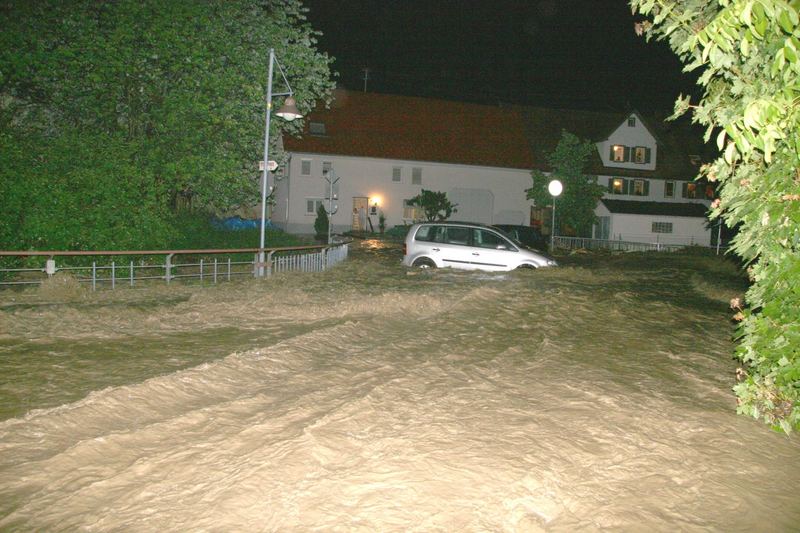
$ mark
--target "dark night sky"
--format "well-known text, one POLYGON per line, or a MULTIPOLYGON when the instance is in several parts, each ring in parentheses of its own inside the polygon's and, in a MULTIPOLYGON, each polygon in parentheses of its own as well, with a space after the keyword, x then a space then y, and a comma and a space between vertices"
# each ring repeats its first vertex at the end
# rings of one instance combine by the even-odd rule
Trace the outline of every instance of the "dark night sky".
POLYGON ((333 69, 339 73, 338 84, 349 89, 363 89, 364 66, 369 68, 368 91, 464 100, 485 103, 507 102, 539 106, 609 110, 636 108, 642 111, 670 111, 677 94, 695 90, 694 79, 681 73, 681 63, 663 42, 647 42, 633 33, 634 16, 625 0, 305 0, 310 24, 322 33, 318 47, 336 58, 333 69))

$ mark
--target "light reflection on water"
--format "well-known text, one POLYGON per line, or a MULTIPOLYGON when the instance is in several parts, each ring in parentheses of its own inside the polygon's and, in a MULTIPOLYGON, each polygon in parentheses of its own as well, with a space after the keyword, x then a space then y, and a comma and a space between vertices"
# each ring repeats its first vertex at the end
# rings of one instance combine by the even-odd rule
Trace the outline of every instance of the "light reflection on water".
POLYGON ((675 255, 633 262, 621 257, 564 260, 564 268, 511 273, 425 272, 402 269, 399 248, 368 240, 346 263, 323 275, 292 275, 200 289, 185 287, 96 294, 75 303, 50 301, 37 294, 15 295, 15 302, 0 300, 0 468, 0 529, 257 530, 554 530, 795 530, 800 518, 794 486, 800 472, 799 443, 734 414, 732 344, 725 295, 741 288, 721 271, 688 271, 675 255))

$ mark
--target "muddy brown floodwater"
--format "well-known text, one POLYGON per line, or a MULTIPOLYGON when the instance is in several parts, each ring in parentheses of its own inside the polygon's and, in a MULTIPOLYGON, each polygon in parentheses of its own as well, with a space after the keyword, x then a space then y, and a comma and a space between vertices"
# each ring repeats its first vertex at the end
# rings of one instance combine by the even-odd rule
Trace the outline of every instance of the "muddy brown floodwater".
POLYGON ((355 247, 350 260, 328 272, 202 287, 178 286, 61 295, 56 291, 0 292, 0 530, 171 531, 797 531, 800 526, 800 442, 735 413, 732 329, 726 302, 743 287, 730 266, 680 255, 565 258, 562 268, 501 274, 446 271, 408 271, 399 265, 399 248, 370 240, 355 247))

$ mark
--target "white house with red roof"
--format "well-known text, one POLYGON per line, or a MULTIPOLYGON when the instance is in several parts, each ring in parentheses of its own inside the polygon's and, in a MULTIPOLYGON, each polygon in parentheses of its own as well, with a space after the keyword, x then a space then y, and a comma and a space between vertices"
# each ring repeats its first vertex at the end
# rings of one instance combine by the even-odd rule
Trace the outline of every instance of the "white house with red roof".
POLYGON ((415 221, 421 215, 407 203, 423 189, 445 192, 458 209, 451 219, 492 224, 534 225, 549 235, 550 206, 535 206, 526 196, 533 167, 547 172, 546 157, 556 146, 563 130, 595 142, 598 150, 588 169, 609 190, 596 209, 598 220, 594 238, 646 243, 710 245, 711 237, 705 216, 713 191, 693 181, 698 168, 691 158, 692 148, 686 149, 686 131, 669 125, 654 127, 635 111, 622 114, 507 106, 494 106, 383 94, 337 91, 330 109, 317 109, 307 119, 303 137, 284 139, 289 162, 275 177, 275 203, 271 215, 272 222, 292 233, 312 233, 319 204, 338 207, 331 219, 334 232, 378 229, 379 215, 383 214, 387 228, 415 221), (334 179, 332 189, 325 177, 334 179))

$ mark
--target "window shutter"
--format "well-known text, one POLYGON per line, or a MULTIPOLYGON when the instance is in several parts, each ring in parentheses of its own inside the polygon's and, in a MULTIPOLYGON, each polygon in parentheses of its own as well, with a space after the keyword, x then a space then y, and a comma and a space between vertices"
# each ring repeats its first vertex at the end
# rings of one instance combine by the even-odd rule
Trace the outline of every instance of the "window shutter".
POLYGON ((614 188, 613 190, 614 184, 614 178, 609 178, 608 183, 608 192, 612 194, 614 193, 614 188))
POLYGON ((645 148, 645 158, 644 163, 650 163, 651 161, 651 149, 649 148, 645 148))
POLYGON ((623 162, 627 162, 631 160, 631 148, 627 146, 624 147, 624 151, 623 162))
POLYGON ((623 179, 622 190, 622 194, 626 194, 627 195, 632 194, 633 183, 632 180, 627 179, 623 179))
POLYGON ((614 145, 611 145, 610 147, 609 160, 613 162, 614 160, 614 145))
POLYGON ((649 180, 644 180, 643 193, 644 196, 649 196, 649 180))
POLYGON ((688 182, 683 182, 682 185, 682 197, 684 198, 688 198, 688 182))

